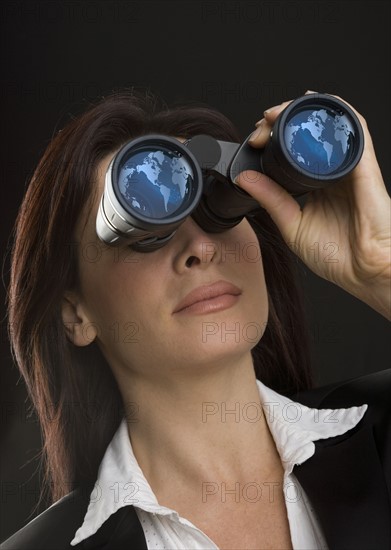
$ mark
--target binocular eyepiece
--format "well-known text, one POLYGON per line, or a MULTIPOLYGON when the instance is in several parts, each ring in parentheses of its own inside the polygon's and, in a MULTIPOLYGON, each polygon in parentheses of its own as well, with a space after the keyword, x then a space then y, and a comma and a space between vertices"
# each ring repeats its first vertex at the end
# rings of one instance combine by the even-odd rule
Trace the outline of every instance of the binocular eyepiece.
POLYGON ((208 135, 197 135, 183 143, 173 138, 162 135, 147 135, 128 141, 113 158, 106 173, 105 186, 96 220, 96 232, 103 242, 114 245, 125 242, 138 251, 148 252, 164 246, 189 215, 207 232, 215 233, 229 229, 260 208, 259 203, 234 183, 236 176, 244 170, 255 170, 271 177, 295 197, 334 184, 352 171, 360 160, 364 146, 363 132, 358 118, 349 106, 332 96, 325 94, 308 94, 293 101, 278 117, 273 127, 269 141, 264 149, 254 149, 248 142, 249 137, 241 144, 217 140, 208 135))

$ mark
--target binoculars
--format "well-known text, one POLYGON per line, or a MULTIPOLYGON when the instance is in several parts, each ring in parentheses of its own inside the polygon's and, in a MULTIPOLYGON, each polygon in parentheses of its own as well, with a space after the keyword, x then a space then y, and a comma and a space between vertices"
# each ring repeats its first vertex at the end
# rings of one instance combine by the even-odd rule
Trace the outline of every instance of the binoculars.
POLYGON ((271 177, 295 197, 333 184, 343 178, 353 170, 361 158, 364 146, 363 132, 358 118, 349 106, 331 95, 315 93, 300 97, 288 105, 276 120, 268 142, 264 149, 253 148, 248 142, 250 136, 240 144, 218 140, 206 135, 197 135, 183 143, 174 138, 162 135, 148 135, 133 139, 124 145, 111 161, 106 174, 104 192, 101 199, 96 222, 97 236, 108 245, 127 243, 135 250, 149 252, 161 247, 170 240, 179 226, 190 216, 208 233, 222 232, 235 226, 245 217, 256 212, 261 207, 257 201, 234 183, 236 176, 244 170, 255 170, 271 177))

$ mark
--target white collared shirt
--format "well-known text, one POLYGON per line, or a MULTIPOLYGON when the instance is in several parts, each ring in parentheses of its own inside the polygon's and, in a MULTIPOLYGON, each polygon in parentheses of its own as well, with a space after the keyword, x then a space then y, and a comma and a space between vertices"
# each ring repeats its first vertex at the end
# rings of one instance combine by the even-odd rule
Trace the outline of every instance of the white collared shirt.
MULTIPOLYGON (((77 531, 70 545, 75 545, 94 534, 109 517, 122 507, 129 505, 134 505, 146 539, 148 549, 161 550, 165 549, 200 550, 210 549, 218 550, 216 544, 204 533, 188 520, 182 517, 174 510, 159 504, 134 455, 128 433, 127 424, 124 418, 107 449, 101 463, 96 484, 90 496, 90 500, 83 523, 77 531)), ((275 392, 257 380, 262 406, 268 425, 281 459, 284 470, 284 493, 292 545, 295 550, 307 550, 328 549, 315 513, 306 495, 292 471, 296 464, 302 464, 315 453, 315 441, 343 434, 357 425, 367 409, 367 405, 337 409, 321 409, 309 408, 275 392)), ((254 498, 253 491, 250 498, 254 498)))

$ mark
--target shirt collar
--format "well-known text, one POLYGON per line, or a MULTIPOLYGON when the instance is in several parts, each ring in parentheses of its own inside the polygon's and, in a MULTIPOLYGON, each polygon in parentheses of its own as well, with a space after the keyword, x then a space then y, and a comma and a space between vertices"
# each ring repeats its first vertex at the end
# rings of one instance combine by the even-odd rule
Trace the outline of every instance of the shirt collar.
POLYGON ((310 408, 279 394, 262 383, 257 381, 262 404, 267 422, 281 459, 285 472, 290 473, 295 465, 301 464, 311 457, 315 451, 315 441, 344 434, 358 424, 367 409, 368 405, 354 406, 349 408, 327 409, 310 408))
MULTIPOLYGON (((108 447, 101 463, 94 489, 90 496, 90 500, 83 523, 76 532, 71 544, 73 546, 96 533, 106 520, 119 509, 128 505, 133 505, 148 512, 179 518, 177 512, 159 504, 134 455, 128 433, 126 419, 124 418, 108 447)), ((295 464, 301 464, 310 458, 315 452, 315 441, 344 434, 358 424, 367 409, 367 405, 336 409, 322 409, 310 408, 279 394, 257 380, 261 402, 270 431, 275 442, 286 474, 291 473, 295 464)))

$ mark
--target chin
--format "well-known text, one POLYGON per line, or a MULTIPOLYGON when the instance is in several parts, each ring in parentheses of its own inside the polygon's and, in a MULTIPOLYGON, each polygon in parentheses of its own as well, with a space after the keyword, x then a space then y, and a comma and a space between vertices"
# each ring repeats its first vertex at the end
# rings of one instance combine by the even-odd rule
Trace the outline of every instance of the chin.
POLYGON ((185 353, 185 358, 182 363, 180 359, 177 364, 185 364, 185 368, 191 367, 196 368, 218 367, 226 368, 229 363, 239 361, 250 354, 255 344, 242 340, 238 342, 232 337, 225 340, 215 336, 213 339, 194 345, 194 341, 187 349, 185 353))

